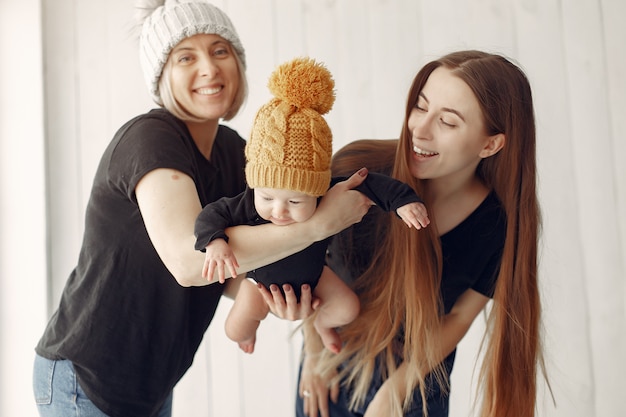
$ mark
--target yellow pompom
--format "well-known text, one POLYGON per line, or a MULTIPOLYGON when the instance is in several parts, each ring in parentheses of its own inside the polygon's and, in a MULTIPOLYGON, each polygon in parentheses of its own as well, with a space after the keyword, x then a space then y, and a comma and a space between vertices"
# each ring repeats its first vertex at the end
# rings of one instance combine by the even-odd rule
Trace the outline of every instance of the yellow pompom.
POLYGON ((268 87, 271 93, 278 99, 286 102, 298 108, 310 108, 321 114, 329 112, 335 102, 334 81, 331 74, 325 66, 310 58, 297 58, 279 66, 270 76, 268 87))

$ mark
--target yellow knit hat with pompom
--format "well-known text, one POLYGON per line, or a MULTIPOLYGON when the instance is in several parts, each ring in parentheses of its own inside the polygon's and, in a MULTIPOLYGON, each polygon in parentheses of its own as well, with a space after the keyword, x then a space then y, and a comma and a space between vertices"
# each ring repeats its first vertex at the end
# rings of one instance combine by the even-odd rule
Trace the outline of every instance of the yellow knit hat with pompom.
POLYGON ((252 189, 257 187, 287 189, 314 196, 320 196, 326 193, 330 183, 331 176, 330 165, 332 153, 332 133, 322 115, 330 111, 335 101, 334 82, 330 73, 324 65, 310 58, 297 58, 279 66, 270 76, 268 87, 274 97, 259 109, 255 118, 250 138, 246 146, 245 153, 247 162, 245 171, 248 184, 252 189))

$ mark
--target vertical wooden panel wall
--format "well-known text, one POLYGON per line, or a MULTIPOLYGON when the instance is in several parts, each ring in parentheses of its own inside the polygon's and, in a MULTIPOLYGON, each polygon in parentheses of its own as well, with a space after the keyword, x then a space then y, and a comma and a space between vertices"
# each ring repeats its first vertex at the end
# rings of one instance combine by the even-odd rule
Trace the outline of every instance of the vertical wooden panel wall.
MULTIPOLYGON (((470 1, 362 0, 222 0, 214 2, 230 15, 247 50, 250 96, 245 109, 231 124, 246 138, 256 109, 270 97, 265 84, 274 66, 295 56, 308 55, 325 62, 337 80, 337 102, 327 119, 335 135, 335 149, 356 138, 395 138, 401 129, 405 97, 414 74, 424 62, 452 50, 475 48, 506 54, 520 63, 533 83, 537 116, 540 192, 544 216, 541 266, 545 311, 547 360, 558 407, 554 408, 547 395, 540 402, 539 416, 614 416, 622 407, 620 387, 626 368, 626 314, 624 309, 626 258, 626 170, 623 163, 626 153, 623 120, 626 110, 626 60, 624 52, 626 5, 620 0, 584 0, 576 2, 549 0, 474 0, 470 1)), ((138 65, 136 38, 132 33, 132 2, 127 0, 42 1, 47 163, 50 308, 55 307, 66 278, 76 261, 82 234, 84 209, 100 154, 121 123, 152 106, 138 65)), ((256 354, 244 357, 223 335, 223 321, 230 302, 224 301, 193 366, 176 391, 175 416, 292 416, 300 338, 289 339, 295 325, 268 318, 261 326, 256 354)), ((469 415, 474 362, 482 331, 480 319, 462 343, 453 379, 453 416, 469 415)))

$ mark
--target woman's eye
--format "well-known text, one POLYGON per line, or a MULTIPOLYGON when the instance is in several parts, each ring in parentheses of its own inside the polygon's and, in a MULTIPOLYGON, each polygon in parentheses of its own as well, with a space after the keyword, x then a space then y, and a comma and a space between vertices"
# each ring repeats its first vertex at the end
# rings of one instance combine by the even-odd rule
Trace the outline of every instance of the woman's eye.
POLYGON ((191 61, 192 57, 188 55, 184 55, 179 57, 178 62, 183 63, 185 63, 191 61))
POLYGON ((443 118, 440 119, 440 120, 443 125, 450 127, 455 127, 457 126, 453 123, 449 121, 447 121, 443 118))
POLYGON ((214 55, 219 56, 226 56, 229 54, 229 50, 226 48, 219 48, 214 51, 214 55))

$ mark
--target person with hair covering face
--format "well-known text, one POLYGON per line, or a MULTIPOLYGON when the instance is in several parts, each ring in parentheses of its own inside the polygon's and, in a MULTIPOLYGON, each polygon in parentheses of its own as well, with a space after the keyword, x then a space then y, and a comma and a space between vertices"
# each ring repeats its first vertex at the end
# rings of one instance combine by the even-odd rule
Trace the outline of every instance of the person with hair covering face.
MULTIPOLYGON (((237 114, 247 95, 245 51, 231 21, 220 9, 203 0, 144 1, 139 6, 140 60, 148 89, 158 108, 131 119, 118 130, 99 161, 86 211, 84 236, 78 262, 70 275, 58 306, 36 347, 33 375, 34 396, 41 416, 171 417, 173 388, 189 368, 223 293, 234 298, 241 279, 229 279, 227 285, 208 285, 219 281, 201 276, 204 255, 194 249, 194 223, 203 206, 225 196, 234 196, 245 190, 245 141, 233 130, 220 124, 220 119, 229 120, 237 114)), ((252 270, 292 254, 359 221, 373 203, 352 188, 360 184, 366 174, 362 172, 332 188, 310 220, 285 228, 269 224, 256 227, 238 226, 228 230, 231 245, 243 270, 252 270)), ((297 319, 311 315, 311 292, 303 292, 303 304, 274 302, 272 311, 282 318, 297 319)))
POLYGON ((358 317, 338 331, 343 344, 339 354, 328 354, 307 319, 304 328, 304 354, 298 388, 296 416, 322 417, 443 417, 448 416, 451 373, 457 345, 491 298, 480 384, 476 392, 483 396, 477 416, 486 417, 530 417, 535 415, 537 375, 545 372, 541 344, 541 315, 537 261, 540 214, 536 190, 535 127, 531 89, 527 77, 517 65, 500 55, 471 50, 454 52, 426 64, 416 75, 408 95, 400 140, 363 140, 350 143, 333 155, 333 175, 341 175, 365 164, 412 186, 428 207, 431 225, 417 234, 393 221, 393 217, 373 208, 363 221, 332 238, 327 259, 328 265, 358 293, 361 309, 358 317))

